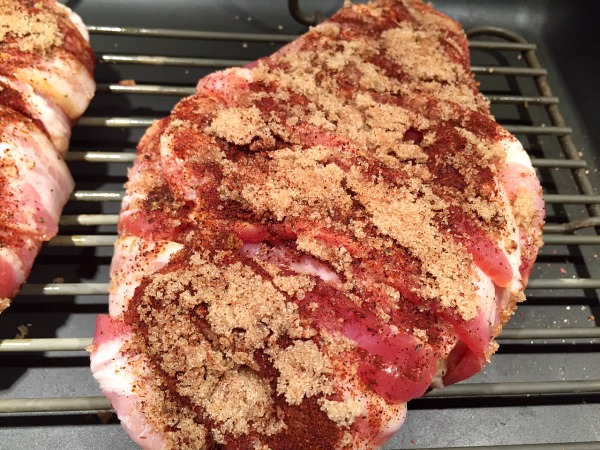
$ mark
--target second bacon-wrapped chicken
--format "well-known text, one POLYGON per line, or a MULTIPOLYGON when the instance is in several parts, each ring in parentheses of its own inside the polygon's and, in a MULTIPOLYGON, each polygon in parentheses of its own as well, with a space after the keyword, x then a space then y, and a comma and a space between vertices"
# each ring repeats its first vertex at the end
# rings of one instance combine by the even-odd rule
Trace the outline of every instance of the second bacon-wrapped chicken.
POLYGON ((0 311, 7 307, 28 275, 41 244, 57 234, 60 214, 73 188, 73 180, 63 159, 68 147, 72 126, 88 105, 95 91, 93 75, 95 60, 88 42, 88 34, 80 18, 66 7, 52 0, 31 1, 3 0, 0 4, 0 311))
POLYGON ((470 72, 467 42, 459 24, 418 1, 381 0, 365 5, 348 5, 330 19, 273 55, 247 67, 218 72, 200 81, 196 94, 180 102, 170 116, 153 125, 140 143, 122 209, 112 268, 110 315, 98 318, 91 368, 131 437, 144 448, 323 449, 378 448, 402 425, 406 401, 420 396, 430 387, 442 387, 478 373, 496 348, 494 339, 523 296, 523 290, 540 244, 543 209, 540 186, 521 144, 493 120, 470 72))

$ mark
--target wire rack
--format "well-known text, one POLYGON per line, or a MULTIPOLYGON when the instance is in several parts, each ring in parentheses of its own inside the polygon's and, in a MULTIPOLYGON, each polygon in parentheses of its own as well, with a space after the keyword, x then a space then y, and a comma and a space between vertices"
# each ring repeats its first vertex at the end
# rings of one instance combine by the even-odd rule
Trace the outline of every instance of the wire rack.
MULTIPOLYGON (((67 158, 77 185, 61 219, 60 234, 45 246, 27 283, 9 310, 0 317, 0 358, 3 374, 0 383, 0 434, 32 448, 52 448, 40 436, 56 428, 77 445, 70 448, 136 448, 124 437, 107 399, 101 395, 90 375, 85 347, 92 341, 94 316, 107 310, 108 269, 127 169, 135 158, 135 143, 153 120, 166 114, 178 99, 193 92, 196 79, 217 68, 246 64, 249 59, 202 56, 202 51, 216 42, 245 47, 251 43, 259 54, 266 54, 296 36, 277 34, 251 34, 90 26, 100 65, 97 73, 98 95, 74 132, 72 149, 67 158), (102 436, 94 443, 77 441, 73 435, 102 436), (171 48, 195 48, 189 55, 173 54, 171 48)), ((595 194, 590 176, 594 168, 577 152, 570 129, 559 112, 559 99, 553 95, 548 84, 548 72, 537 60, 536 45, 507 30, 486 27, 469 31, 473 69, 497 119, 521 139, 541 177, 548 217, 543 236, 546 244, 535 267, 527 292, 529 298, 499 337, 502 348, 488 369, 473 379, 440 391, 432 391, 409 405, 409 421, 389 448, 418 448, 423 442, 430 448, 440 448, 450 441, 427 441, 418 434, 420 414, 426 414, 430 429, 440 428, 444 411, 502 409, 508 416, 519 415, 531 405, 547 407, 564 406, 579 410, 584 427, 595 429, 600 420, 600 342, 597 247, 600 242, 600 195, 595 194), (549 355, 562 366, 562 374, 526 369, 549 355), (518 371, 518 358, 529 361, 523 365, 526 376, 518 371)), ((582 434, 584 442, 535 441, 523 434, 512 440, 493 436, 486 441, 473 440, 472 449, 514 448, 573 449, 599 449, 600 444, 590 432, 582 434)), ((446 425, 459 429, 462 415, 456 414, 456 424, 446 425)))

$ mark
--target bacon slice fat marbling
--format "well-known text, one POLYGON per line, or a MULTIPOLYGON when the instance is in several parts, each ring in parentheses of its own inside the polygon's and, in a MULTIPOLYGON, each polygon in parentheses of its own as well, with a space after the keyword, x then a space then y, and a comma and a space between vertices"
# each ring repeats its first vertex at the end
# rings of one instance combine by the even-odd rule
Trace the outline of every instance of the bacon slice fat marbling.
POLYGON ((329 19, 279 51, 248 66, 221 71, 200 80, 195 94, 182 100, 167 118, 157 121, 141 140, 122 206, 110 288, 110 315, 99 316, 92 354, 92 370, 131 438, 144 448, 193 449, 378 449, 401 427, 408 400, 477 374, 497 348, 494 340, 520 300, 539 247, 544 214, 540 186, 526 154, 516 139, 494 121, 471 73, 466 38, 459 24, 417 0, 380 0, 364 5, 347 5, 329 19))
POLYGON ((93 75, 95 60, 88 42, 88 34, 80 18, 67 7, 52 0, 26 1, 0 0, 0 312, 6 308, 29 274, 35 258, 42 244, 57 234, 60 214, 73 188, 73 180, 63 159, 68 147, 72 126, 91 101, 95 90, 93 75))

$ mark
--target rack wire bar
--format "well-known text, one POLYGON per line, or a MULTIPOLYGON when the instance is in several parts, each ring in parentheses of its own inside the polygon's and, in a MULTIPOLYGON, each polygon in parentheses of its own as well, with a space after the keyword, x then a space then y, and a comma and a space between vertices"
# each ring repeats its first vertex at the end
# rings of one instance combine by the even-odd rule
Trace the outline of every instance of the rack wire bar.
POLYGON ((524 328, 520 329, 512 328, 504 328, 498 338, 502 340, 538 339, 595 339, 600 338, 600 327, 586 327, 584 328, 524 328))
MULTIPOLYGON (((433 390, 425 394, 423 398, 450 398, 471 397, 492 396, 496 397, 546 395, 592 394, 600 391, 600 380, 579 380, 575 381, 527 382, 457 384, 447 387, 442 390, 433 390)), ((84 397, 31 398, 0 399, 0 413, 16 413, 104 410, 111 409, 110 403, 106 397, 96 396, 84 397)))
MULTIPOLYGON (((65 157, 65 161, 76 161, 97 162, 108 163, 106 162, 126 163, 130 163, 134 161, 136 156, 135 152, 128 153, 101 151, 70 151, 65 157)), ((582 168, 588 168, 589 166, 585 160, 547 159, 535 158, 531 158, 532 166, 539 168, 561 168, 565 169, 582 168)))
POLYGON ((503 50, 523 52, 524 51, 533 51, 537 50, 537 45, 533 43, 523 42, 495 41, 480 39, 476 40, 469 40, 468 45, 470 49, 495 50, 503 50))
POLYGON ((54 412, 102 411, 113 409, 108 399, 102 396, 90 396, 88 397, 64 397, 42 398, 16 398, 8 399, 6 398, 0 399, 0 413, 31 413, 54 412))
MULTIPOLYGON (((103 162, 130 163, 134 161, 136 156, 135 152, 127 153, 103 151, 71 151, 65 155, 65 161, 103 162)), ((573 168, 588 168, 588 163, 584 160, 549 159, 531 158, 532 165, 535 167, 572 169, 573 168)))
MULTIPOLYGON (((504 341, 533 340, 549 340, 553 343, 557 340, 588 339, 592 340, 600 338, 600 328, 596 327, 588 327, 584 328, 542 328, 504 329, 497 339, 504 341)), ((0 340, 0 353, 7 352, 39 352, 62 351, 85 351, 88 346, 92 344, 92 338, 48 338, 20 339, 16 338, 0 340)))
MULTIPOLYGON (((66 161, 106 162, 129 163, 133 162, 136 156, 135 152, 128 153, 101 151, 70 151, 65 157, 66 161)), ((561 168, 565 169, 582 168, 588 168, 589 166, 585 160, 551 159, 531 158, 532 166, 540 168, 561 168)))
MULTIPOLYGON (((87 201, 121 201, 124 196, 124 191, 86 191, 83 190, 74 192, 71 198, 72 200, 87 201)), ((544 201, 548 204, 554 204, 558 203, 563 204, 595 204, 600 203, 600 195, 566 195, 546 194, 544 197, 544 201)))
POLYGON ((260 42, 280 42, 285 43, 296 39, 299 35, 256 33, 236 33, 188 30, 180 30, 155 28, 122 27, 100 26, 88 26, 87 28, 90 33, 105 35, 138 36, 143 37, 171 38, 182 39, 214 40, 225 41, 260 42))
MULTIPOLYGON (((133 94, 156 95, 188 96, 195 92, 195 87, 161 85, 139 84, 131 85, 119 84, 97 84, 97 92, 106 92, 118 94, 133 94)), ((558 97, 529 96, 509 95, 486 95, 486 97, 491 103, 506 104, 545 105, 560 103, 558 97)))
POLYGON ((299 5, 299 0, 288 0, 288 9, 293 18, 300 23, 307 26, 313 26, 317 25, 322 22, 325 18, 323 13, 319 10, 315 10, 314 15, 308 16, 303 13, 299 5))
POLYGON ((66 226, 88 226, 111 225, 116 225, 118 222, 118 214, 79 214, 77 215, 64 215, 60 218, 59 222, 59 226, 63 227, 66 226))
POLYGON ((486 75, 509 76, 540 76, 547 75, 547 70, 542 68, 527 68, 517 67, 495 66, 471 66, 471 70, 474 74, 479 75, 486 75))
MULTIPOLYGON (((96 56, 99 63, 110 64, 121 64, 161 66, 188 67, 215 68, 223 68, 244 66, 252 62, 251 60, 223 59, 211 58, 179 57, 160 55, 134 55, 112 54, 100 54, 96 56)), ((472 72, 477 75, 514 76, 546 76, 548 70, 541 68, 494 66, 471 66, 472 72)))
POLYGON ((600 227, 600 217, 587 217, 589 218, 575 220, 560 224, 555 224, 549 223, 544 226, 544 233, 567 233, 583 229, 589 228, 600 227))
POLYGON ((600 279, 570 278, 564 278, 562 279, 530 279, 526 288, 530 290, 533 289, 600 289, 600 279))
POLYGON ((124 195, 124 191, 92 191, 83 190, 74 192, 71 196, 71 200, 84 201, 92 201, 103 202, 107 201, 118 202, 122 201, 124 195))
POLYGON ((89 151, 85 152, 73 151, 64 156, 66 161, 81 161, 90 162, 113 163, 111 162, 120 163, 130 163, 134 161, 136 156, 134 152, 130 153, 89 151))
POLYGON ((583 236, 577 235, 562 235, 551 234, 547 235, 544 235, 543 240, 546 245, 600 245, 600 236, 596 235, 583 236))
POLYGON ((92 338, 37 338, 35 339, 8 339, 0 340, 0 352, 35 352, 58 351, 84 351, 92 342, 92 338))
POLYGON ((97 84, 97 92, 107 92, 119 94, 133 94, 156 95, 162 95, 185 96, 193 94, 195 91, 195 87, 166 86, 164 85, 134 85, 132 86, 116 84, 97 84))
POLYGON ((43 295, 47 296, 54 295, 63 295, 67 296, 78 295, 104 295, 108 294, 109 283, 53 283, 41 284, 34 283, 23 285, 19 294, 28 296, 35 295, 43 295))
POLYGON ((426 449, 422 448, 415 448, 412 450, 525 450, 523 449, 532 450, 598 450, 599 447, 598 442, 568 442, 566 443, 545 443, 541 444, 537 443, 533 444, 517 445, 478 446, 462 447, 431 447, 426 449))
POLYGON ((546 194, 544 197, 544 201, 548 204, 600 204, 600 195, 592 195, 588 194, 576 195, 546 194))
MULTIPOLYGON (((66 154, 65 159, 67 161, 107 162, 130 163, 135 160, 135 152, 127 153, 116 152, 90 151, 84 152, 76 151, 72 151, 66 154)), ((559 169, 586 169, 589 167, 587 161, 583 160, 540 158, 531 158, 531 162, 534 167, 554 168, 559 169)))
POLYGON ((588 163, 584 160, 553 159, 548 158, 546 159, 534 158, 530 158, 533 166, 540 168, 562 168, 566 169, 581 168, 588 168, 588 163))
POLYGON ((529 105, 541 105, 558 104, 560 100, 556 97, 532 96, 510 95, 488 95, 484 96, 492 103, 506 104, 510 104, 521 103, 529 105))
POLYGON ((247 60, 233 60, 209 58, 176 57, 164 56, 129 55, 110 54, 96 55, 99 63, 142 65, 161 66, 213 68, 224 68, 242 66, 248 64, 253 61, 247 60))
POLYGON ((80 119, 78 126, 89 127, 124 128, 146 128, 152 125, 155 119, 151 118, 114 117, 97 117, 85 116, 80 119))
MULTIPOLYGON (((188 30, 180 30, 157 28, 130 27, 98 26, 90 25, 86 27, 91 34, 106 35, 135 36, 146 37, 188 39, 251 42, 289 42, 297 38, 298 35, 263 33, 243 33, 188 30)), ((479 40, 475 41, 469 41, 469 48, 472 49, 526 51, 534 51, 538 48, 534 43, 503 42, 484 40, 479 40)))
POLYGON ((570 381, 564 380, 562 381, 545 381, 523 382, 491 383, 468 383, 451 385, 441 390, 434 389, 423 396, 429 398, 473 397, 486 396, 522 396, 568 394, 600 393, 600 380, 582 380, 570 381))
MULTIPOLYGON (((108 293, 108 283, 88 283, 84 284, 70 283, 50 283, 46 284, 26 284, 21 287, 20 295, 96 295, 108 293)), ((527 289, 600 289, 600 280, 596 279, 572 278, 573 279, 566 278, 564 279, 533 279, 528 282, 527 289)))
MULTIPOLYGON (((152 125, 154 118, 149 118, 111 117, 94 117, 86 116, 79 120, 79 125, 85 127, 106 127, 129 128, 146 128, 152 125)), ((515 125, 506 125, 503 127, 513 134, 555 135, 560 136, 570 134, 573 130, 569 127, 545 126, 515 125)))
POLYGON ((117 235, 74 235, 70 236, 60 235, 62 236, 57 236, 51 239, 46 245, 57 247, 112 247, 117 239, 117 235))
POLYGON ((519 125, 506 125, 505 123, 504 127, 506 130, 514 134, 523 134, 527 135, 531 134, 540 135, 553 135, 560 136, 567 135, 572 133, 572 129, 570 127, 562 126, 541 126, 519 125))
MULTIPOLYGON (((64 247, 80 246, 85 247, 91 247, 112 246, 117 239, 117 235, 59 235, 50 240, 46 245, 64 247)), ((543 240, 546 245, 600 245, 600 236, 596 235, 587 235, 583 236, 550 234, 544 236, 543 240)), ((118 215, 98 215, 83 219, 78 216, 69 216, 60 224, 64 225, 112 225, 117 224, 118 219, 118 215)))

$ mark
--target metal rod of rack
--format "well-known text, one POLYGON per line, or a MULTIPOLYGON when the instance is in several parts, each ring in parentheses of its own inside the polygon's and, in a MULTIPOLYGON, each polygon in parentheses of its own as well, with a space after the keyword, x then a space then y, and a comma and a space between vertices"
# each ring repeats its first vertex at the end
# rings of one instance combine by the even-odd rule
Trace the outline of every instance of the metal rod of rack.
MULTIPOLYGON (((579 380, 577 381, 517 382, 503 383, 484 383, 458 384, 447 387, 442 390, 433 390, 425 394, 423 398, 431 399, 446 398, 479 397, 483 396, 494 397, 551 395, 576 395, 600 392, 600 380, 579 380)), ((0 399, 0 413, 53 412, 68 411, 103 410, 111 409, 110 402, 104 397, 91 396, 86 397, 35 398, 29 399, 24 398, 0 399)))
POLYGON ((61 227, 74 226, 78 225, 83 226, 116 225, 118 221, 118 215, 114 214, 80 214, 76 215, 64 215, 60 218, 59 225, 61 227))
POLYGON ((64 295, 68 296, 81 295, 107 295, 108 293, 109 283, 87 283, 83 284, 77 283, 49 283, 45 284, 25 284, 21 289, 20 294, 26 296, 36 295, 53 296, 64 295))
MULTIPOLYGON (((88 283, 84 284, 70 283, 49 283, 45 284, 27 284, 23 285, 20 294, 24 296, 39 295, 104 295, 108 294, 108 283, 88 283)), ((533 279, 529 281, 527 289, 600 289, 600 280, 596 279, 570 278, 565 278, 561 279, 533 279)))
MULTIPOLYGON (((180 30, 156 28, 95 26, 90 25, 86 27, 91 34, 104 35, 148 37, 203 40, 218 41, 249 42, 276 42, 287 43, 297 38, 297 35, 293 35, 261 33, 245 33, 223 32, 192 30, 180 30)), ((469 41, 469 49, 497 50, 528 51, 534 51, 538 48, 535 44, 526 42, 469 41)))
MULTIPOLYGON (((57 247, 86 246, 112 246, 117 239, 117 235, 59 235, 50 240, 46 245, 57 247)), ((600 236, 594 235, 577 236, 571 235, 563 235, 549 234, 544 236, 544 243, 547 245, 600 245, 600 236)), ((70 225, 116 225, 118 220, 118 215, 81 215, 79 216, 65 216, 61 221, 61 225, 65 226, 70 225)))
POLYGON ((523 445, 510 445, 488 446, 453 447, 448 447, 442 448, 440 447, 424 449, 415 448, 414 450, 522 450, 525 448, 529 450, 598 450, 598 442, 567 442, 565 443, 553 443, 537 444, 535 443, 523 445))
MULTIPOLYGON (((546 194, 544 197, 544 201, 548 204, 596 204, 600 203, 600 195, 566 195, 546 194)), ((72 194, 71 199, 81 201, 121 201, 124 195, 124 191, 106 191, 102 192, 92 191, 85 191, 76 191, 72 194)))
POLYGON ((289 42, 296 38, 296 35, 257 33, 235 33, 187 30, 181 30, 154 28, 132 27, 89 26, 86 27, 91 34, 105 35, 134 36, 146 38, 150 37, 159 38, 187 39, 217 41, 250 42, 279 42, 284 43, 289 42))
MULTIPOLYGON (((504 329, 499 336, 498 339, 502 341, 514 341, 535 340, 550 341, 553 343, 557 340, 563 341, 577 339, 582 339, 593 340, 600 339, 600 328, 594 327, 587 327, 585 328, 545 328, 535 329, 531 328, 519 329, 504 329)), ((5 352, 38 352, 61 351, 84 351, 92 342, 92 338, 38 338, 34 339, 17 338, 0 340, 0 353, 5 352)))
MULTIPOLYGON (((85 127, 106 127, 129 128, 146 128, 150 126, 155 119, 151 118, 135 117, 94 117, 86 116, 80 120, 79 125, 85 127)), ((505 125, 505 129, 514 134, 556 135, 561 136, 571 133, 572 129, 568 127, 544 126, 518 125, 505 125)))

